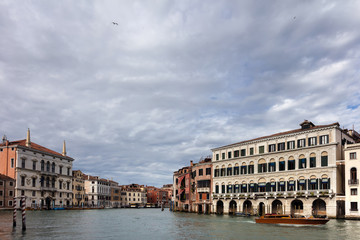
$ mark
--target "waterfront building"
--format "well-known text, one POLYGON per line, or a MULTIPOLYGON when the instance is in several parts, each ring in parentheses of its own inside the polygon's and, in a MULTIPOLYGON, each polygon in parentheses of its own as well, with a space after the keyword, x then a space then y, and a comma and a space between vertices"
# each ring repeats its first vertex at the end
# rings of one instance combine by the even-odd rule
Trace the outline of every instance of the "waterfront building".
POLYGON ((146 188, 142 185, 135 184, 131 184, 129 185, 125 185, 121 186, 121 205, 125 207, 144 207, 147 203, 147 195, 146 188))
POLYGON ((43 208, 50 209, 54 207, 67 205, 69 207, 72 203, 72 166, 74 159, 66 155, 66 149, 65 140, 63 143, 63 149, 62 154, 30 141, 30 130, 28 129, 26 140, 8 141, 5 136, 0 146, 0 173, 10 177, 16 180, 15 191, 15 196, 17 199, 17 206, 20 206, 20 202, 19 197, 26 196, 26 207, 43 208))
POLYGON ((13 206, 13 202, 15 194, 15 179, 14 179, 2 174, 0 174, 0 208, 12 208, 13 206))
POLYGON ((110 180, 110 191, 111 193, 110 206, 114 208, 118 208, 121 207, 121 188, 118 183, 112 180, 110 180))
POLYGON ((306 120, 300 124, 301 128, 236 143, 212 149, 213 155, 212 161, 214 174, 212 186, 214 190, 212 198, 213 204, 212 212, 229 214, 239 212, 253 214, 278 213, 312 215, 319 216, 338 217, 345 214, 345 188, 344 145, 355 143, 356 136, 350 132, 340 128, 338 123, 317 126, 306 120))
POLYGON ((81 207, 85 206, 85 189, 84 172, 83 174, 80 170, 76 170, 72 172, 73 174, 72 182, 73 198, 73 206, 77 206, 81 207))
POLYGON ((192 211, 191 206, 190 194, 191 194, 190 188, 191 184, 190 182, 191 178, 191 166, 187 166, 182 168, 175 172, 174 171, 173 179, 173 183, 174 195, 173 199, 174 203, 174 210, 177 211, 187 211, 191 212, 192 211))
POLYGON ((147 194, 147 205, 150 205, 154 207, 168 206, 168 191, 158 188, 151 186, 146 186, 147 194))
POLYGON ((173 184, 165 184, 161 189, 167 192, 167 199, 165 203, 166 208, 167 207, 171 207, 170 206, 172 200, 173 194, 173 184))
POLYGON ((194 164, 191 160, 191 172, 192 170, 191 179, 191 198, 192 210, 198 213, 210 213, 211 209, 212 201, 211 197, 212 189, 212 165, 211 158, 209 157, 199 161, 200 162, 194 164))
POLYGON ((83 176, 85 188, 85 193, 87 197, 88 201, 88 206, 97 207, 110 207, 110 201, 111 197, 110 188, 110 184, 109 180, 100 178, 101 177, 95 176, 85 175, 83 176))
POLYGON ((345 212, 346 218, 353 218, 360 219, 359 204, 360 206, 360 199, 359 177, 358 172, 360 168, 360 142, 355 144, 347 144, 345 150, 345 185, 346 193, 345 195, 346 199, 345 208, 345 212))

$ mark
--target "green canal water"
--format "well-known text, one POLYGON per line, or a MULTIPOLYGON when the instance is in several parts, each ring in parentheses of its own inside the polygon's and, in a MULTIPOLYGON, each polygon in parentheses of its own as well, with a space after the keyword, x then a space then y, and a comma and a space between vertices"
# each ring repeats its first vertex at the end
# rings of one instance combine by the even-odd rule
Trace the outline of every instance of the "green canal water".
POLYGON ((289 226, 254 224, 254 218, 210 215, 201 215, 189 213, 175 213, 158 209, 104 209, 106 210, 60 211, 27 211, 27 231, 21 232, 21 213, 18 211, 17 227, 12 229, 12 211, 0 211, 0 240, 15 239, 76 239, 80 240, 101 239, 289 239, 293 240, 298 239, 306 240, 317 239, 360 239, 360 221, 340 220, 330 220, 325 226, 289 226))

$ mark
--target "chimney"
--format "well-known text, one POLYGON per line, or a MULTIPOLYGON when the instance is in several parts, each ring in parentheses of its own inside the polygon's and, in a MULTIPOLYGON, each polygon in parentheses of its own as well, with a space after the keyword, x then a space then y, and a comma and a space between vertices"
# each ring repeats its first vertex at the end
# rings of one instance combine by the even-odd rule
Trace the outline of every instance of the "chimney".
POLYGON ((193 167, 193 161, 191 159, 190 164, 190 166, 193 167))
POLYGON ((31 147, 30 134, 30 130, 28 127, 27 134, 26 143, 26 147, 31 147))

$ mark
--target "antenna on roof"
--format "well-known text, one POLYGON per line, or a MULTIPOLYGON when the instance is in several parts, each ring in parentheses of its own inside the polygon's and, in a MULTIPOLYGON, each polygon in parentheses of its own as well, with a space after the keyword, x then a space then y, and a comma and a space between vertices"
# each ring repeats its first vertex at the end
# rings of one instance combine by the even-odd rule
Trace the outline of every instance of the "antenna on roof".
POLYGON ((3 143, 5 144, 7 140, 7 138, 5 134, 2 139, 3 143))

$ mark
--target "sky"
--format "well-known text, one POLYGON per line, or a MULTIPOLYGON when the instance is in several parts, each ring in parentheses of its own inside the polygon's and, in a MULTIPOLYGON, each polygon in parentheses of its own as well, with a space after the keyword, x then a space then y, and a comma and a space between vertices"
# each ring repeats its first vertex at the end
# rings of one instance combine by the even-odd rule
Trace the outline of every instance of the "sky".
POLYGON ((0 135, 6 135, 9 141, 25 139, 29 127, 32 141, 56 151, 62 152, 62 141, 66 141, 68 156, 74 157, 73 169, 79 169, 88 174, 115 180, 121 185, 135 183, 160 187, 164 184, 172 183, 172 172, 212 154, 211 149, 240 141, 298 128, 300 123, 306 119, 317 125, 339 122, 342 127, 360 131, 360 1, 216 1, 183 0, 179 1, 152 0, 134 1, 65 1, 45 0, 34 1, 0 0, 0 135))

